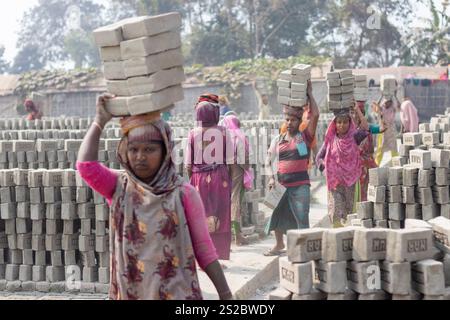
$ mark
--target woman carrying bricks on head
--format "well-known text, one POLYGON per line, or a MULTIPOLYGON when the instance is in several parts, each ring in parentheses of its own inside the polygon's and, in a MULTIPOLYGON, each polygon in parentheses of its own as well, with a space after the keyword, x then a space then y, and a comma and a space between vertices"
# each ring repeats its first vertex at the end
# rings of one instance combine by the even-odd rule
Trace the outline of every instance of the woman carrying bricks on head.
POLYGON ((283 112, 285 116, 285 122, 280 134, 272 142, 268 152, 268 162, 266 166, 269 176, 269 190, 275 186, 275 176, 272 167, 277 160, 277 172, 278 182, 287 189, 278 205, 273 212, 269 225, 269 232, 274 231, 276 239, 276 243, 274 247, 265 253, 266 256, 273 256, 283 254, 285 246, 283 240, 283 236, 289 229, 302 229, 309 228, 310 188, 310 182, 308 172, 311 150, 314 144, 316 129, 319 117, 319 110, 315 100, 312 94, 312 86, 309 80, 308 85, 307 94, 309 102, 309 114, 307 127, 303 128, 302 123, 304 108, 299 108, 287 106, 283 106, 283 112))
POLYGON ((105 109, 105 103, 109 96, 105 95, 99 98, 95 120, 85 137, 79 152, 77 167, 82 178, 96 191, 106 198, 111 208, 110 221, 110 237, 111 261, 110 298, 116 300, 183 300, 202 299, 196 269, 196 259, 215 285, 221 299, 230 299, 231 295, 213 245, 207 231, 203 204, 197 192, 176 174, 174 164, 171 157, 173 148, 170 127, 161 119, 159 113, 128 117, 121 120, 122 131, 124 135, 118 147, 118 159, 125 171, 121 173, 107 168, 97 161, 100 137, 104 127, 112 117, 105 109))
POLYGON ((335 117, 328 127, 323 145, 318 153, 316 163, 321 170, 325 170, 328 192, 328 212, 330 219, 334 227, 340 227, 344 225, 347 215, 352 213, 354 204, 355 186, 360 178, 362 169, 359 146, 368 134, 368 125, 367 121, 359 108, 353 108, 360 122, 360 129, 358 130, 350 114, 349 109, 343 109, 335 113, 335 117))
POLYGON ((231 215, 232 225, 236 239, 236 244, 237 246, 248 244, 248 241, 243 236, 241 232, 241 209, 244 201, 245 189, 251 189, 253 184, 253 175, 250 170, 249 153, 250 149, 249 142, 247 138, 240 128, 241 125, 239 119, 234 115, 226 115, 223 120, 223 125, 228 131, 232 140, 234 159, 233 163, 230 167, 230 173, 232 182, 231 205, 231 215))
POLYGON ((230 138, 225 127, 218 125, 220 118, 220 108, 217 102, 217 96, 205 94, 201 96, 195 107, 197 126, 189 132, 185 156, 185 167, 189 177, 191 185, 199 192, 204 205, 209 232, 220 260, 229 260, 230 256, 231 240, 231 190, 232 184, 228 165, 233 163, 233 151, 230 138))
POLYGON ((378 115, 378 119, 380 126, 384 125, 386 129, 384 133, 379 135, 378 138, 375 160, 378 166, 380 166, 385 152, 390 151, 392 157, 398 156, 397 145, 397 132, 395 122, 396 108, 392 99, 388 98, 380 105, 379 103, 375 103, 375 109, 378 115))
POLYGON ((26 101, 25 99, 24 105, 28 114, 26 118, 26 119, 30 121, 42 119, 42 114, 39 109, 36 105, 31 99, 27 99, 26 101))
MULTIPOLYGON (((369 130, 367 133, 367 137, 361 142, 359 146, 361 159, 361 165, 362 169, 361 176, 359 180, 359 185, 357 182, 355 193, 355 202, 362 202, 367 201, 367 193, 369 181, 369 169, 378 167, 374 159, 374 145, 373 134, 385 132, 380 130, 378 125, 369 125, 369 130)), ((365 116, 365 101, 356 101, 356 108, 350 111, 353 120, 357 129, 360 130, 364 130, 367 124, 367 120, 365 116), (364 124, 360 119, 360 115, 359 117, 355 110, 359 110, 366 121, 364 124)))

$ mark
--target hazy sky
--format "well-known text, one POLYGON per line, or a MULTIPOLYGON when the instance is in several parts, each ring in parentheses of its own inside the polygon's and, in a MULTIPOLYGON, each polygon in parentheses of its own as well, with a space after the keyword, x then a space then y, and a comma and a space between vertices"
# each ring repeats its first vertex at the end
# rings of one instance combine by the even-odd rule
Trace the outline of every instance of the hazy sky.
MULTIPOLYGON (((0 19, 0 46, 5 46, 5 57, 8 61, 12 61, 17 51, 16 47, 17 35, 20 25, 20 21, 25 11, 31 8, 38 3, 38 0, 1 0, 0 19)), ((418 16, 428 17, 427 9, 418 4, 415 11, 418 16)), ((433 0, 440 9, 441 7, 441 0, 433 0)), ((416 21, 411 27, 411 28, 420 26, 420 22, 416 21)))

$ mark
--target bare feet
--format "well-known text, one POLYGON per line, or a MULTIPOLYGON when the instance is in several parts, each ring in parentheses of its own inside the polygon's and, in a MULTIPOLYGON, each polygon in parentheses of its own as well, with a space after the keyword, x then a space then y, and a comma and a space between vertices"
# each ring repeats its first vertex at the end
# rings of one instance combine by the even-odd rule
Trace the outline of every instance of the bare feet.
POLYGON ((236 245, 239 246, 248 245, 249 243, 249 242, 240 232, 236 237, 236 245))

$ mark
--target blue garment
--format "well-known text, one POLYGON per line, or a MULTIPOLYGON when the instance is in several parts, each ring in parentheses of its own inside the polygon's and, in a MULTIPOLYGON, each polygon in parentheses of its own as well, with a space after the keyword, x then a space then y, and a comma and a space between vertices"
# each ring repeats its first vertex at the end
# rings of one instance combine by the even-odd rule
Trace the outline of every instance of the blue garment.
POLYGON ((373 134, 380 134, 380 126, 375 124, 370 124, 369 127, 370 132, 373 134))
POLYGON ((224 106, 220 106, 220 115, 224 116, 226 113, 231 111, 231 109, 226 105, 222 105, 224 106))
POLYGON ((169 112, 164 112, 161 114, 161 118, 165 121, 166 121, 166 122, 170 120, 171 116, 171 113, 169 112))

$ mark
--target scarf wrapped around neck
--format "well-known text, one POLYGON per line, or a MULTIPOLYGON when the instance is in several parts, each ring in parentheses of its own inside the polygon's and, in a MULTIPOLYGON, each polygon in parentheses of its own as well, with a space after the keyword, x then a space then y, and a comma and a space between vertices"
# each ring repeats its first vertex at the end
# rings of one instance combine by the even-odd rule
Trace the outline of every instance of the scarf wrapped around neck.
POLYGON ((347 187, 354 185, 360 177, 361 173, 361 163, 359 149, 355 141, 354 136, 357 131, 354 123, 350 118, 350 126, 348 131, 342 138, 337 137, 336 118, 334 118, 327 130, 325 137, 325 146, 326 150, 325 165, 327 184, 328 190, 335 190, 340 185, 347 187))

